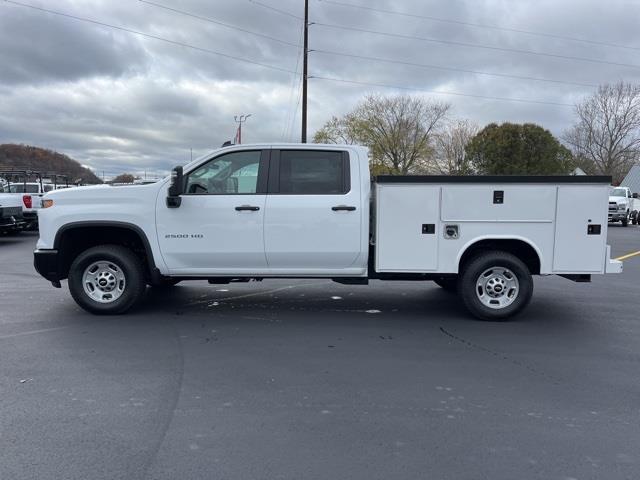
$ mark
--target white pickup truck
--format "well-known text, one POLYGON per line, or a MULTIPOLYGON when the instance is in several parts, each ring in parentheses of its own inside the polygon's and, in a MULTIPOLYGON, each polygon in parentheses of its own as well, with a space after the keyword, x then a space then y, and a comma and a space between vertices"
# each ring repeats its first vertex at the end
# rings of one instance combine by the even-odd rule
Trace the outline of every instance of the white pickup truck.
POLYGON ((11 194, 20 199, 22 209, 22 213, 27 229, 37 230, 37 212, 40 207, 42 197, 45 191, 50 191, 45 189, 40 181, 31 182, 22 181, 18 182, 12 182, 4 187, 4 192, 11 194))
POLYGON ((638 223, 638 214, 640 211, 640 199, 636 198, 638 197, 637 193, 633 194, 628 187, 612 187, 609 195, 608 220, 610 222, 620 221, 624 227, 628 226, 629 222, 633 223, 634 225, 638 223))
POLYGON ((378 176, 371 182, 367 149, 356 146, 303 144, 231 145, 173 170, 172 176, 150 185, 84 187, 46 193, 39 214, 40 236, 34 256, 36 270, 57 287, 67 277, 72 296, 83 309, 98 314, 124 313, 142 297, 146 286, 168 286, 183 280, 205 279, 214 284, 269 278, 328 278, 343 284, 366 284, 370 279, 393 280, 433 280, 447 290, 457 290, 468 310, 480 319, 505 319, 524 309, 532 296, 532 275, 557 274, 576 281, 589 281, 592 274, 621 273, 622 263, 611 259, 606 241, 609 177, 518 177, 378 176))
POLYGON ((21 198, 9 193, 4 193, 2 190, 2 186, 0 186, 0 234, 10 233, 17 233, 25 228, 25 222, 23 216, 23 206, 21 198))

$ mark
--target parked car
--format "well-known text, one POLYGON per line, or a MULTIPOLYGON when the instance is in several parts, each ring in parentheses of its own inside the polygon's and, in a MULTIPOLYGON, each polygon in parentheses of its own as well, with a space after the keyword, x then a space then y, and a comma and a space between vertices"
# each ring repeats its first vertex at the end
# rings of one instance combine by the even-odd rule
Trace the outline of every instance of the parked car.
POLYGON ((96 314, 123 314, 142 298, 146 285, 165 286, 185 280, 206 279, 213 284, 269 278, 328 278, 342 284, 366 284, 371 280, 431 280, 454 285, 468 311, 480 319, 506 319, 521 311, 530 301, 533 289, 532 275, 559 275, 578 282, 588 282, 594 274, 622 272, 622 262, 611 260, 607 237, 607 217, 603 205, 609 193, 610 177, 566 176, 379 176, 371 183, 367 148, 354 146, 302 144, 230 145, 173 171, 171 177, 150 185, 83 187, 46 193, 39 215, 40 236, 34 256, 36 270, 58 288, 67 277, 71 295, 82 308, 96 314))

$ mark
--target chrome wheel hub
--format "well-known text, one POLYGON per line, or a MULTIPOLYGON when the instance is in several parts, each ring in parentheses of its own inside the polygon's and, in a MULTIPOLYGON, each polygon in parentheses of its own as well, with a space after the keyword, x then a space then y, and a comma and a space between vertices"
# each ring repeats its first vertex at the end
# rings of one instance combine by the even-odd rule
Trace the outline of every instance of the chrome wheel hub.
POLYGON ((83 285, 85 293, 94 300, 100 303, 110 303, 121 297, 125 290, 126 286, 126 279, 123 271, 115 262, 102 261, 91 263, 85 270, 83 276, 83 285))
POLYGON ((493 309, 502 309, 512 304, 518 296, 519 290, 519 284, 516 276, 512 271, 504 267, 493 267, 484 271, 478 278, 476 284, 476 295, 483 305, 493 309))

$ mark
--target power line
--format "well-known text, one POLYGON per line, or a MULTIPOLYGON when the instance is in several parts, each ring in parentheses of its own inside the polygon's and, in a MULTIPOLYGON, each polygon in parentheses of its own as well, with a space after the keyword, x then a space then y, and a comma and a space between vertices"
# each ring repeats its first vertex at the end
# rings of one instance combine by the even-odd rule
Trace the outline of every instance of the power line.
POLYGON ((542 37, 558 39, 610 47, 640 51, 640 47, 629 46, 613 43, 597 41, 581 38, 528 30, 505 27, 494 25, 475 23, 424 15, 413 14, 391 10, 376 8, 363 5, 359 5, 331 0, 319 0, 317 1, 340 6, 372 11, 382 13, 445 23, 487 29, 524 34, 542 37))
MULTIPOLYGON (((96 25, 106 27, 175 45, 184 47, 234 60, 292 74, 298 73, 291 70, 211 50, 185 43, 146 33, 120 26, 61 12, 19 2, 12 0, 4 0, 5 4, 10 4, 71 19, 96 25)), ((443 95, 450 95, 485 99, 529 103, 573 107, 573 105, 560 103, 503 97, 486 96, 456 92, 427 90, 418 88, 386 84, 318 76, 309 76, 309 78, 360 85, 374 86, 407 90, 443 95)))
POLYGON ((303 20, 303 17, 293 14, 284 10, 279 9, 263 3, 256 0, 250 0, 248 1, 264 8, 274 11, 281 14, 301 20, 303 20))
POLYGON ((287 103, 287 115, 284 126, 282 136, 283 141, 290 136, 289 131, 293 126, 289 127, 290 123, 292 126, 295 119, 295 111, 297 108, 297 102, 293 105, 294 111, 292 112, 289 106, 294 100, 294 92, 296 90, 296 81, 298 78, 298 69, 300 64, 302 43, 304 32, 304 25, 301 25, 298 41, 300 43, 301 47, 297 49, 296 58, 295 72, 292 76, 292 78, 289 96, 287 103), (293 114, 293 120, 291 119, 293 114))
POLYGON ((246 63, 260 66, 274 70, 290 73, 295 73, 292 71, 284 68, 231 55, 181 42, 123 27, 82 17, 77 16, 36 6, 22 3, 12 0, 3 0, 7 3, 35 10, 52 14, 63 17, 97 25, 114 29, 175 45, 235 60, 246 63))
POLYGON ((379 31, 333 24, 314 22, 314 25, 330 28, 385 36, 399 38, 451 45, 484 49, 513 53, 524 54, 579 61, 602 64, 635 68, 640 69, 640 65, 614 62, 567 55, 549 53, 503 47, 499 47, 474 43, 453 41, 433 38, 379 31))
POLYGON ((171 7, 150 1, 146 0, 137 0, 140 2, 146 4, 175 13, 193 18, 210 23, 222 26, 231 29, 257 36, 263 38, 293 47, 299 48, 300 45, 264 34, 252 31, 207 17, 171 7))
POLYGON ((597 87, 597 85, 593 84, 575 82, 537 77, 525 76, 497 73, 478 71, 466 69, 427 64, 408 62, 409 61, 396 60, 352 54, 322 50, 311 50, 312 52, 317 53, 374 61, 388 63, 434 69, 460 72, 491 76, 517 79, 522 80, 528 80, 586 87, 597 87))
POLYGON ((459 92, 430 90, 413 87, 400 86, 396 85, 379 83, 368 82, 320 76, 310 76, 309 78, 331 81, 357 85, 372 86, 412 91, 442 95, 449 95, 485 99, 513 102, 524 103, 547 105, 567 107, 573 107, 575 105, 555 102, 542 101, 518 98, 508 97, 489 96, 476 94, 471 94, 459 92))

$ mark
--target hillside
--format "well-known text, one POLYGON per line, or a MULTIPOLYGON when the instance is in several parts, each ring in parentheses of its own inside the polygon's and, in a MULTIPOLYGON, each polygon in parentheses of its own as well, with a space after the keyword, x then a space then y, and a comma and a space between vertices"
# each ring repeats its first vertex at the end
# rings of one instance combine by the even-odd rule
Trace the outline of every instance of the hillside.
POLYGON ((45 172, 52 172, 67 175, 70 182, 75 182, 79 180, 85 184, 89 184, 102 183, 102 181, 88 169, 84 167, 78 162, 63 154, 41 148, 26 145, 6 144, 0 145, 0 169, 15 168, 21 168, 45 172))

